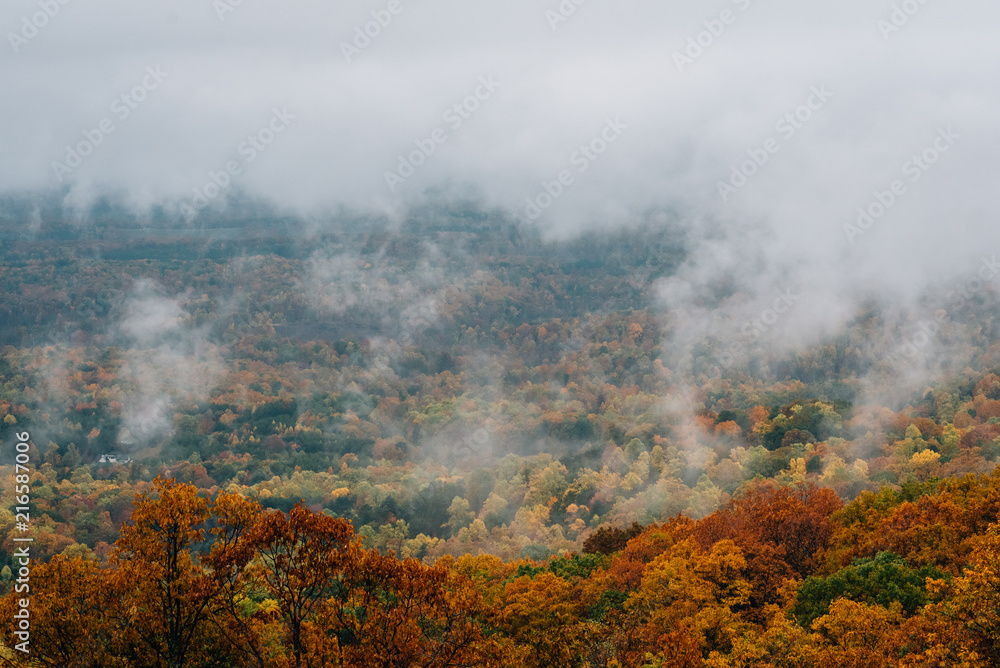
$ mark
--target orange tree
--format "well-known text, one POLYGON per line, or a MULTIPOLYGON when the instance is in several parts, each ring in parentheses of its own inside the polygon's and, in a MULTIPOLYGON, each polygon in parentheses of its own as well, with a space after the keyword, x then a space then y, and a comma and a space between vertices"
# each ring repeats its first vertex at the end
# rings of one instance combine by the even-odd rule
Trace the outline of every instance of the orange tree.
MULTIPOLYGON (((100 668, 122 665, 115 658, 115 620, 109 613, 111 594, 106 571, 99 568, 96 562, 55 556, 49 563, 33 566, 30 577, 30 637, 29 654, 16 651, 0 655, 0 666, 42 666, 54 668, 77 665, 100 668)), ((18 600, 26 595, 12 591, 0 600, 0 618, 11 621, 19 608, 18 600)), ((12 648, 21 641, 13 634, 13 624, 0 624, 0 643, 12 648)))
POLYGON ((193 485, 156 478, 152 494, 137 495, 130 524, 124 527, 111 555, 111 568, 107 575, 110 596, 109 613, 116 621, 114 630, 117 652, 130 665, 170 668, 227 666, 237 663, 239 652, 217 623, 215 611, 224 606, 222 599, 229 591, 206 565, 201 564, 193 550, 205 541, 205 523, 213 516, 208 499, 200 495, 193 485))

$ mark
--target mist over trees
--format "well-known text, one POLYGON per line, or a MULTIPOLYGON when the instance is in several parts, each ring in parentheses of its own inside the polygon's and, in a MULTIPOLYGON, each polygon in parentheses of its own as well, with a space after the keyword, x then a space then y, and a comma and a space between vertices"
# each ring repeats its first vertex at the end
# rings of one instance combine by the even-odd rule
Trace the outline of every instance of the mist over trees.
MULTIPOLYGON (((1000 452, 1000 385, 993 287, 987 282, 917 338, 924 315, 872 299, 860 304, 843 328, 802 344, 775 323, 756 333, 752 316, 734 329, 698 321, 713 303, 736 319, 761 296, 724 281, 678 303, 677 279, 692 260, 691 238, 666 222, 559 240, 470 203, 418 210, 403 223, 355 227, 337 220, 318 231, 291 217, 278 232, 266 222, 201 221, 202 236, 110 217, 102 225, 80 226, 54 211, 4 223, 8 247, 0 268, 7 291, 0 315, 0 439, 30 431, 34 476, 31 492, 37 637, 48 665, 180 665, 288 665, 368 665, 372 646, 408 665, 578 665, 736 666, 754 657, 768 665, 841 665, 899 656, 914 666, 943 661, 989 666, 997 651, 980 611, 993 594, 977 565, 992 559, 994 469, 1000 452), (175 524, 186 538, 164 552, 164 531, 175 524), (224 224, 242 232, 212 236, 224 224)), ((1 512, 3 585, 9 592, 16 572, 13 513, 1 512)), ((13 487, 3 488, 4 508, 15 506, 13 487)))

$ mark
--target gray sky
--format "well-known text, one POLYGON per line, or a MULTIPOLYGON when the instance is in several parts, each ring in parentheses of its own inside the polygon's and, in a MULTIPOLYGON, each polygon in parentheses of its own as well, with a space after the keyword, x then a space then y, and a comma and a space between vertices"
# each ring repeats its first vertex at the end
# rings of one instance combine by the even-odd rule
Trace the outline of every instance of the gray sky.
POLYGON ((189 205, 231 161, 238 173, 213 201, 238 188, 308 214, 341 206, 398 215, 429 188, 474 195, 521 215, 533 215, 526 198, 547 203, 543 181, 560 194, 539 216, 540 225, 556 234, 632 221, 653 210, 677 209, 697 235, 710 220, 728 230, 729 247, 692 260, 702 273, 743 263, 752 250, 764 259, 744 277, 780 281, 789 260, 816 292, 877 280, 903 292, 921 286, 930 272, 939 279, 974 272, 977 254, 1000 250, 996 213, 998 75, 1000 5, 989 1, 945 2, 726 0, 700 3, 528 0, 268 3, 261 0, 118 0, 7 0, 0 9, 1 181, 4 189, 71 187, 70 203, 82 204, 103 191, 124 191, 138 209, 162 201, 189 205), (906 189, 862 235, 843 229, 896 180, 906 189), (915 182, 903 164, 933 145, 942 129, 952 128, 952 144, 915 182), (772 139, 766 163, 723 199, 718 188, 737 168, 772 139), (411 175, 388 185, 386 174, 429 140, 435 149, 411 175), (67 148, 89 140, 104 121, 115 128, 69 172, 67 148), (344 53, 366 26, 375 36, 344 53), (797 111, 808 121, 777 123, 797 111), (600 155, 577 152, 591 142, 600 155), (245 142, 259 134, 260 151, 245 142))

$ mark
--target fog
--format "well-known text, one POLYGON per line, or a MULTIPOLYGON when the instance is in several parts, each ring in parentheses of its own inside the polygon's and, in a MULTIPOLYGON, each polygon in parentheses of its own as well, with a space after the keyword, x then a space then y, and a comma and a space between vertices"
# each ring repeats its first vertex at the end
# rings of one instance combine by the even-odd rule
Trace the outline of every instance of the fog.
MULTIPOLYGON (((609 2, 598 0, 458 2, 267 3, 232 0, 150 0, 143 3, 10 0, 0 11, 6 44, 0 50, 2 190, 56 192, 80 211, 103 194, 121 196, 141 215, 160 204, 189 221, 205 206, 223 206, 232 195, 247 194, 318 222, 340 210, 399 219, 429 197, 473 197, 558 237, 628 225, 674 211, 684 230, 691 255, 676 276, 658 285, 680 361, 691 343, 710 335, 729 341, 734 361, 745 354, 746 325, 783 296, 790 315, 768 324, 767 337, 784 345, 813 343, 842 325, 866 299, 910 305, 927 290, 974 278, 980 263, 1000 249, 991 184, 997 181, 996 66, 1000 49, 994 35, 1000 8, 983 0, 951 5, 926 1, 793 3, 789 0, 739 0, 705 3, 609 2), (711 296, 723 285, 738 297, 711 296)), ((307 280, 325 281, 355 271, 351 262, 322 257, 307 280)), ((346 287, 310 291, 332 313, 355 298, 346 287)), ((404 328, 436 318, 432 295, 402 316, 404 328)), ((432 272, 407 285, 436 290, 432 272)))
POLYGON ((991 117, 998 93, 992 84, 998 50, 991 27, 1000 10, 982 1, 957 8, 926 2, 897 31, 887 33, 893 3, 843 2, 804 7, 788 1, 743 0, 681 7, 660 3, 552 2, 406 3, 352 3, 350 9, 305 1, 279 7, 247 2, 57 3, 54 17, 44 16, 45 2, 6 2, 0 20, 7 36, 0 80, 10 95, 3 111, 3 183, 10 189, 70 187, 70 201, 83 202, 101 192, 123 189, 138 208, 168 199, 186 204, 233 161, 240 172, 215 200, 236 186, 302 212, 346 205, 361 210, 404 210, 430 187, 471 188, 487 202, 526 216, 527 203, 567 169, 573 180, 539 218, 544 227, 567 234, 583 227, 622 223, 652 208, 669 206, 740 223, 764 221, 780 251, 852 258, 882 257, 904 237, 924 236, 917 248, 972 244, 994 206, 982 188, 996 174, 990 149, 998 136, 991 117), (933 143, 938 129, 949 126, 962 138, 921 178, 873 229, 849 243, 842 226, 901 174, 901 164, 933 143), (717 184, 770 137, 780 149, 725 202, 717 184), (437 132, 444 139, 411 162, 424 161, 391 189, 385 177, 437 132), (620 122, 619 134, 601 154, 578 155, 579 148, 599 139, 609 120, 620 122), (68 167, 68 150, 96 133, 105 135, 76 168, 68 167), (775 124, 822 88, 821 100, 779 131, 775 124), (264 132, 256 149, 247 138, 264 132), (43 24, 33 33, 24 21, 43 24))

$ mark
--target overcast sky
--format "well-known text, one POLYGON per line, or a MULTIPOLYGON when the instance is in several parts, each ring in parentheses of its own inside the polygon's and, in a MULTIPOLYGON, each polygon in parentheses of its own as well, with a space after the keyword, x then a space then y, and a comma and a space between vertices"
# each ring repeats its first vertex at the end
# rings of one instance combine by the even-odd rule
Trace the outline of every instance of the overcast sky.
POLYGON ((539 204, 538 223, 554 233, 627 223, 666 209, 678 211, 693 231, 724 225, 731 245, 695 260, 711 274, 711 256, 736 265, 751 247, 772 267, 792 257, 818 288, 836 276, 860 282, 876 279, 904 291, 927 275, 960 277, 974 271, 977 254, 1000 251, 996 200, 1000 53, 1000 8, 995 1, 941 2, 743 0, 703 2, 572 0, 412 0, 357 2, 230 0, 5 0, 0 12, 4 40, 0 48, 0 190, 70 187, 69 202, 80 204, 105 191, 124 192, 139 209, 156 202, 195 203, 207 185, 216 202, 238 189, 309 214, 342 206, 397 215, 429 190, 476 196, 530 219, 529 197, 539 204), (877 201, 876 190, 893 196, 885 214, 859 233, 844 228, 877 201), (916 167, 906 162, 926 149, 935 162, 916 167), (79 164, 66 150, 83 144, 79 164), (410 174, 399 158, 422 163, 410 174), (559 196, 549 201, 542 183, 559 196), (236 176, 221 176, 230 162, 236 176))

